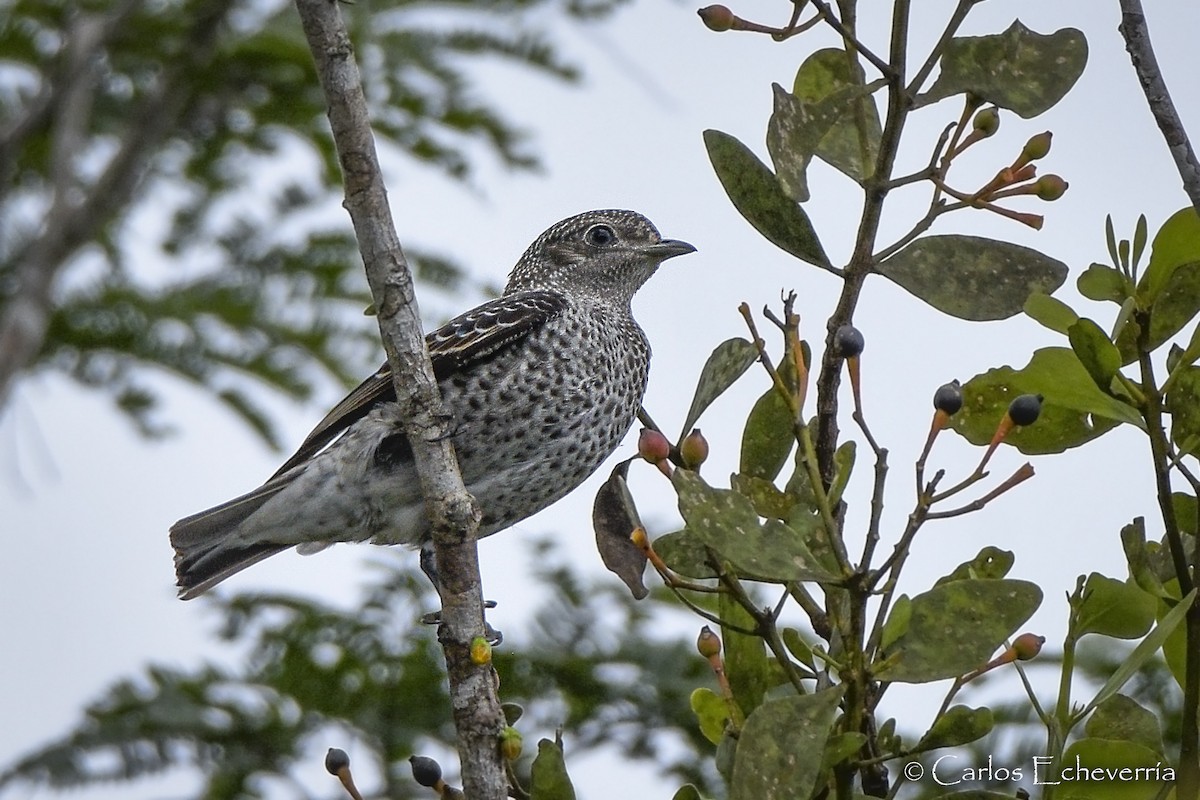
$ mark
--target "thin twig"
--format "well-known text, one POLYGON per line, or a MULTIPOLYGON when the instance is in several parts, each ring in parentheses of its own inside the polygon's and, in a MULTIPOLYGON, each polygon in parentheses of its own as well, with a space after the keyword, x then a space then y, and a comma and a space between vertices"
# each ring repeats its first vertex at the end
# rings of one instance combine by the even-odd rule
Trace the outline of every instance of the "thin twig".
POLYGON ((896 74, 894 68, 868 48, 837 18, 824 0, 809 0, 821 14, 823 19, 859 53, 871 63, 883 76, 891 78, 896 74))
POLYGON ((1011 489, 1020 483, 1034 476, 1032 464, 1026 463, 1011 476, 992 490, 976 500, 961 507, 946 511, 932 512, 927 515, 926 520, 944 519, 958 516, 980 510, 997 497, 1011 489))
POLYGON ((951 16, 941 36, 932 49, 926 60, 918 70, 905 90, 910 98, 914 99, 953 37, 973 6, 982 0, 960 0, 951 16))

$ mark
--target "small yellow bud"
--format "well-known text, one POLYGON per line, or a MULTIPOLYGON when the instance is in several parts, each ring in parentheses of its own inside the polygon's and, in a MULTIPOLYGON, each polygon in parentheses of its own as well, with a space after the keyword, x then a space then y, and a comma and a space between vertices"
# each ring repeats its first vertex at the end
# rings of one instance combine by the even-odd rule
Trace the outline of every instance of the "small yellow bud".
POLYGON ((1022 152, 1022 157, 1026 162, 1040 159, 1045 157, 1050 150, 1053 132, 1045 131, 1030 138, 1025 145, 1022 152))
POLYGON ((1050 174, 1040 177, 1036 182, 1035 187, 1037 196, 1042 200, 1047 201, 1053 201, 1059 199, 1066 191, 1070 185, 1058 175, 1050 174))
POLYGON ((983 138, 989 137, 993 135, 998 131, 1000 124, 1000 117, 997 108, 994 106, 982 109, 975 114, 972 123, 973 129, 980 132, 983 138))
POLYGON ((490 644, 486 638, 482 636, 477 636, 472 641, 470 647, 470 656, 472 663, 478 666, 483 666, 491 663, 492 657, 492 649, 490 644))
POLYGON ((719 637, 706 625, 702 627, 696 643, 697 651, 704 657, 710 659, 720 655, 722 643, 719 637))
POLYGON ((680 455, 687 469, 695 470, 705 462, 709 454, 709 444, 699 429, 695 428, 680 443, 680 455))
POLYGON ((510 762, 516 761, 521 755, 523 748, 523 738, 519 731, 511 726, 506 726, 500 736, 501 751, 506 760, 510 762))

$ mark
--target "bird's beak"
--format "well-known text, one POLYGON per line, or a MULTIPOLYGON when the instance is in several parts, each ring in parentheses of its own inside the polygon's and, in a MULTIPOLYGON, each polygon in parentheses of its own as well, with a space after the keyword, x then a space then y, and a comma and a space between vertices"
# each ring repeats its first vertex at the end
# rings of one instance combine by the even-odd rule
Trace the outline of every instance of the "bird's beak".
POLYGON ((696 251, 695 247, 689 243, 679 240, 669 239, 665 239, 661 241, 645 248, 644 252, 648 255, 661 261, 678 256, 688 254, 696 251))

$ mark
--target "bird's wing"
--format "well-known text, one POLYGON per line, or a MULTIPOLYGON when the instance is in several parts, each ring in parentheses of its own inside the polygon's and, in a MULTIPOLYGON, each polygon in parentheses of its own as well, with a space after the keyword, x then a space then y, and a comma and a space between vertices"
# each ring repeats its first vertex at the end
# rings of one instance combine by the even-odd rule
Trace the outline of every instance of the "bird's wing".
MULTIPOLYGON (((556 292, 532 290, 515 293, 489 301, 453 319, 426 336, 435 376, 440 381, 487 361, 508 347, 524 338, 561 313, 566 308, 566 299, 556 292)), ((385 362, 382 367, 353 390, 321 420, 296 451, 271 478, 276 478, 310 459, 349 427, 380 404, 396 400, 390 368, 385 362)))

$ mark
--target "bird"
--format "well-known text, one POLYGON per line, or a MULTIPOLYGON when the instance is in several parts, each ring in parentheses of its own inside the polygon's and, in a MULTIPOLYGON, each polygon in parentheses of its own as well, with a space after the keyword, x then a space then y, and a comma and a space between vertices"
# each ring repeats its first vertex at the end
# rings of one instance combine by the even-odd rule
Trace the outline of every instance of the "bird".
MULTIPOLYGON (((647 383, 651 348, 631 309, 631 299, 665 260, 696 251, 688 242, 663 238, 646 216, 627 210, 594 210, 564 219, 540 234, 517 261, 502 294, 453 319, 425 336, 435 375, 451 419, 451 436, 465 486, 481 507, 479 537, 502 531, 557 501, 586 480, 618 446, 636 419, 647 383)), ((420 547, 420 567, 438 584, 429 523, 412 454, 396 401, 390 368, 386 363, 333 408, 262 487, 176 522, 170 529, 179 598, 192 599, 254 563, 292 547, 309 555, 339 541, 420 547)))

